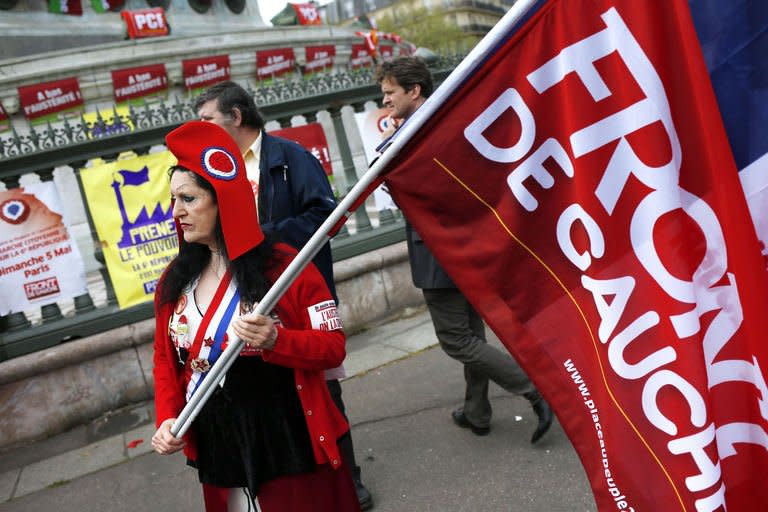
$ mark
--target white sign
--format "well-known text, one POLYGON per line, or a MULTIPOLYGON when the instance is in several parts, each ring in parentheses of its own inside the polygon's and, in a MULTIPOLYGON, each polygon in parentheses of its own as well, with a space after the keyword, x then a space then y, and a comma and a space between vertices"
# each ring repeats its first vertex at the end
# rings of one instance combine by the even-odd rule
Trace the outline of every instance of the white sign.
POLYGON ((79 250, 63 222, 61 202, 54 182, 46 182, 0 192, 0 288, 3 292, 0 296, 0 315, 23 311, 83 294, 87 292, 84 266, 79 250))

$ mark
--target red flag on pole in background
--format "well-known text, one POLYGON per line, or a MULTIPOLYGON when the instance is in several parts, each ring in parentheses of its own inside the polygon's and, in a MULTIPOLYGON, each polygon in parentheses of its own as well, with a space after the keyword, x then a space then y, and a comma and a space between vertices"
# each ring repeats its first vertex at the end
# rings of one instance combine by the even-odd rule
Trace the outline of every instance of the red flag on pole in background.
POLYGON ((544 0, 530 3, 526 16, 516 19, 480 63, 392 159, 386 180, 394 199, 452 278, 535 382, 551 405, 582 460, 600 511, 768 511, 768 492, 763 481, 768 469, 767 321, 768 295, 757 242, 686 2, 637 2, 633 0, 544 0))
POLYGON ((290 4, 294 11, 299 25, 321 25, 322 21, 316 6, 308 3, 292 4, 290 4))
MULTIPOLYGON (((375 57, 377 52, 378 42, 378 37, 377 30, 373 29, 367 31, 358 31, 354 34, 361 37, 364 39, 364 46, 368 53, 371 57, 375 57)), ((352 44, 353 48, 358 45, 352 44)))

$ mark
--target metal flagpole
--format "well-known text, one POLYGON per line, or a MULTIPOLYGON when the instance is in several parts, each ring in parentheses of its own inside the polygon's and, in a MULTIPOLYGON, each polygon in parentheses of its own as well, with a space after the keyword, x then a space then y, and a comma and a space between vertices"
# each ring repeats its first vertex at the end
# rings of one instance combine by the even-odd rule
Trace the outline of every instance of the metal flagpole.
MULTIPOLYGON (((437 110, 504 38, 538 0, 518 0, 502 18, 399 130, 388 148, 364 174, 305 245, 269 290, 254 310, 254 314, 268 315, 288 288, 329 239, 334 227, 354 213, 352 209, 369 186, 376 181, 380 173, 437 110)), ((236 358, 245 344, 241 339, 234 339, 229 343, 196 391, 179 415, 171 429, 171 433, 177 438, 184 435, 236 358)))

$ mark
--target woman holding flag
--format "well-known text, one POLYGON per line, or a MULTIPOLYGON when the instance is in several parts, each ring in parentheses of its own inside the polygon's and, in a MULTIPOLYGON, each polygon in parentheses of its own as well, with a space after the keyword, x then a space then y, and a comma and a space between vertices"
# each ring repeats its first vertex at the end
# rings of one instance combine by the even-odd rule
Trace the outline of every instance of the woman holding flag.
POLYGON ((336 441, 349 427, 333 403, 324 382, 324 370, 338 366, 345 356, 345 339, 330 292, 315 266, 307 267, 278 302, 270 317, 249 313, 296 254, 292 248, 265 240, 258 223, 254 198, 237 145, 223 129, 211 123, 193 121, 168 134, 166 144, 179 163, 171 169, 171 193, 174 198, 173 215, 180 238, 179 254, 169 265, 159 283, 155 297, 156 323, 154 370, 157 431, 151 441, 156 452, 167 455, 183 449, 190 464, 198 469, 207 511, 258 510, 269 512, 278 510, 343 512, 360 510, 350 473, 339 454, 336 441), (236 337, 244 341, 245 346, 182 440, 170 433, 175 420, 228 343, 236 337))

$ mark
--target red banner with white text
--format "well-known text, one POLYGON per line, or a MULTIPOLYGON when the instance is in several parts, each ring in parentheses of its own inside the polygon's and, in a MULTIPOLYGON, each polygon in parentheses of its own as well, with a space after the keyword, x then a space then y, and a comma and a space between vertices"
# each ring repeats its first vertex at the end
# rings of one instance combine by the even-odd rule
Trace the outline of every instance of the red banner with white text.
POLYGON ((230 79, 230 60, 229 55, 214 56, 192 59, 187 59, 182 61, 182 67, 185 89, 192 90, 206 88, 216 83, 230 79))
POLYGON ((351 44, 351 51, 350 66, 353 70, 365 67, 369 67, 373 65, 373 59, 365 44, 351 44))
POLYGON ((634 0, 550 0, 536 3, 528 18, 510 33, 394 159, 386 179, 392 196, 446 270, 550 401, 583 463, 600 511, 768 511, 768 433, 768 343, 768 296, 760 252, 686 2, 638 2, 634 0))
POLYGON ((21 107, 25 117, 34 123, 44 122, 57 119, 60 114, 74 110, 81 111, 84 103, 77 78, 72 77, 51 82, 18 87, 18 91, 21 107))
POLYGON ((311 153, 319 160, 327 175, 332 175, 332 168, 330 155, 327 141, 321 124, 316 122, 305 125, 270 131, 270 135, 274 135, 297 142, 311 153))
POLYGON ((114 91, 115 102, 119 104, 128 101, 134 101, 151 97, 162 97, 166 95, 168 87, 168 83, 166 69, 164 64, 157 64, 116 70, 111 72, 114 91))
POLYGON ((295 56, 292 48, 279 48, 281 49, 261 50, 256 52, 257 78, 260 81, 264 81, 290 73, 294 70, 295 56))
POLYGON ((336 51, 335 45, 322 45, 320 46, 309 46, 305 48, 306 62, 303 71, 305 75, 314 73, 328 69, 333 67, 336 51))
POLYGON ((131 39, 165 36, 169 35, 170 31, 165 14, 165 11, 159 7, 157 8, 134 10, 123 10, 120 14, 126 24, 128 36, 131 39))

